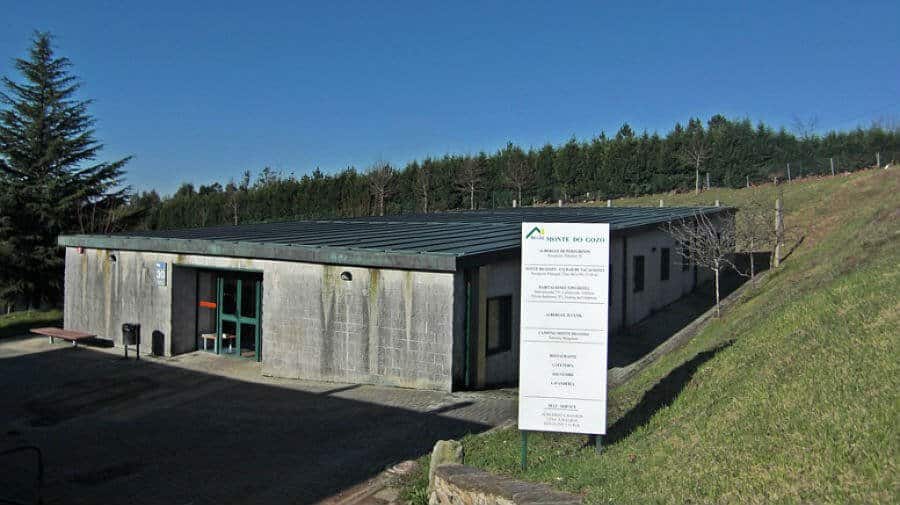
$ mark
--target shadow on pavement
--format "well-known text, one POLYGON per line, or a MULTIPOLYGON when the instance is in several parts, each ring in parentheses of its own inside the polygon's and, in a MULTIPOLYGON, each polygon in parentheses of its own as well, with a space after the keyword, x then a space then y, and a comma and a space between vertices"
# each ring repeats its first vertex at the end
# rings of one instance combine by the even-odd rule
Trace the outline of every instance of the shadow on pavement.
MULTIPOLYGON (((151 359, 135 362, 104 352, 46 345, 50 350, 0 358, 0 379, 5 393, 0 396, 0 450, 19 445, 36 445, 43 451, 45 467, 44 503, 220 504, 225 503, 313 503, 374 476, 388 465, 425 454, 437 439, 457 438, 488 429, 489 425, 441 415, 450 408, 404 408, 340 397, 333 394, 352 387, 338 387, 321 394, 273 384, 248 382, 163 364, 151 359)), ((0 460, 0 489, 11 489, 18 484, 9 479, 24 478, 23 486, 33 481, 4 470, 4 462, 0 460)), ((430 394, 432 399, 439 393, 406 392, 401 395, 430 394)))

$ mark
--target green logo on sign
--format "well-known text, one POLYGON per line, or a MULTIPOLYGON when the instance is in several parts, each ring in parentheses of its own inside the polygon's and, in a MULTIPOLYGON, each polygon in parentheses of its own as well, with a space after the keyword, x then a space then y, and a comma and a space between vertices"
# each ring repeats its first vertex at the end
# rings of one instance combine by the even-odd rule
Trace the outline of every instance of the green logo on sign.
POLYGON ((526 239, 530 238, 534 235, 538 233, 539 237, 543 237, 544 233, 545 233, 544 230, 536 226, 526 235, 526 239))

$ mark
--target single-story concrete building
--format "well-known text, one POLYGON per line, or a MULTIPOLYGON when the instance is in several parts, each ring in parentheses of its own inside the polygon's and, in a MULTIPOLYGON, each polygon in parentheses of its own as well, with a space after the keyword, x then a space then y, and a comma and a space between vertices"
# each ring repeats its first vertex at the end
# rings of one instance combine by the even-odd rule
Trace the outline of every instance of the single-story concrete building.
POLYGON ((122 345, 122 323, 141 324, 142 351, 168 356, 197 351, 260 361, 263 374, 291 378, 380 384, 444 390, 514 383, 518 377, 518 338, 520 267, 520 230, 522 222, 566 222, 609 223, 611 231, 609 327, 614 334, 693 290, 709 273, 683 264, 671 238, 659 228, 666 222, 705 213, 727 218, 733 210, 726 208, 526 208, 332 220, 318 220, 102 235, 61 235, 58 243, 66 248, 64 321, 67 328, 91 332, 122 345))

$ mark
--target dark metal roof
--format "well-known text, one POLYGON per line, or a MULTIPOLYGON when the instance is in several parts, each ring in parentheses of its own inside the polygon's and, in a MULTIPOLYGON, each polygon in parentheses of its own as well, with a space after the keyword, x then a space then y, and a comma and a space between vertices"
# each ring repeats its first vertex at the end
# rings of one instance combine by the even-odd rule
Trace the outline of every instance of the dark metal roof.
POLYGON ((479 211, 458 211, 394 216, 284 222, 172 230, 134 232, 111 235, 72 235, 59 237, 59 245, 110 249, 133 250, 301 261, 321 263, 447 271, 456 270, 459 265, 492 255, 516 253, 520 246, 520 223, 525 222, 566 222, 609 223, 612 231, 617 232, 662 224, 669 221, 693 216, 697 212, 714 213, 730 210, 724 207, 568 207, 564 208, 528 207, 479 211))

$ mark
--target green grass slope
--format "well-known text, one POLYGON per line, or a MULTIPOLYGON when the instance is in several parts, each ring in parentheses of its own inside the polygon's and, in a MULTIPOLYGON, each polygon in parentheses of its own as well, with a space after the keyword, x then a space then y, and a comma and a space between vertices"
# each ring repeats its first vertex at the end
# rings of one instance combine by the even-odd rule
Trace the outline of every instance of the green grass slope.
POLYGON ((30 328, 46 326, 61 326, 62 322, 62 311, 58 309, 52 309, 50 310, 32 310, 9 313, 11 314, 0 315, 0 338, 5 337, 23 335, 28 333, 30 328))
MULTIPOLYGON (((897 476, 900 441, 900 172, 876 170, 818 180, 808 180, 778 187, 786 201, 788 225, 800 230, 806 238, 780 269, 769 274, 721 319, 711 323, 688 345, 654 363, 629 382, 610 392, 608 441, 602 455, 583 447, 586 437, 554 434, 532 435, 529 440, 529 469, 519 472, 519 433, 514 429, 464 439, 467 464, 523 479, 546 482, 560 489, 581 494, 591 503, 683 503, 688 502, 797 503, 900 502, 900 480, 897 476)), ((751 190, 716 190, 700 195, 653 196, 626 202, 652 204, 664 197, 667 205, 710 203, 714 199, 740 207, 750 191, 767 191, 773 201, 776 189, 770 186, 751 190)), ((406 496, 422 500, 421 477, 406 496)))

